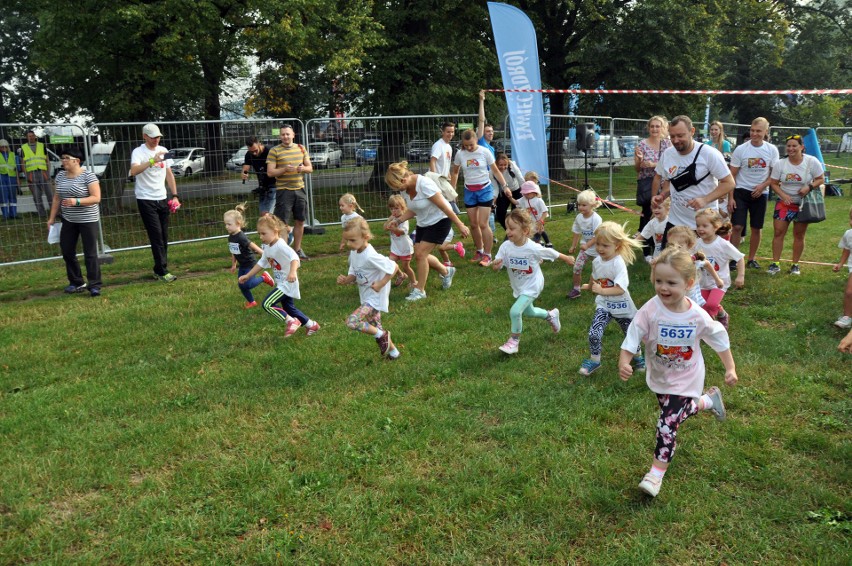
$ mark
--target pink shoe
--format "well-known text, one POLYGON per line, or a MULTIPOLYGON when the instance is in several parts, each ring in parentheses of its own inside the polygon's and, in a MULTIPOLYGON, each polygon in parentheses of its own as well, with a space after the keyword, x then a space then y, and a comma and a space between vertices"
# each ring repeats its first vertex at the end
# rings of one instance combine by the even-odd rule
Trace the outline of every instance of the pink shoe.
POLYGON ((301 326, 301 323, 297 319, 293 318, 288 321, 285 333, 285 338, 289 337, 296 333, 301 326))
POLYGON ((470 261, 472 262, 470 263, 479 263, 485 255, 481 253, 481 252, 477 250, 474 256, 470 261))
POLYGON ((462 242, 460 241, 454 245, 454 249, 461 258, 464 258, 466 254, 466 251, 462 242))
POLYGON ((320 330, 320 326, 319 324, 315 322, 313 326, 307 326, 306 329, 307 336, 311 336, 315 334, 320 330))
POLYGON ((263 271, 261 276, 263 280, 263 282, 271 287, 275 287, 275 283, 273 279, 269 274, 268 272, 264 271, 263 271))
POLYGON ((245 303, 244 307, 245 309, 249 309, 253 308, 257 306, 257 302, 256 301, 253 301, 245 303))
POLYGON ((479 265, 483 267, 489 267, 492 261, 490 256, 486 254, 482 254, 482 258, 479 262, 479 265))

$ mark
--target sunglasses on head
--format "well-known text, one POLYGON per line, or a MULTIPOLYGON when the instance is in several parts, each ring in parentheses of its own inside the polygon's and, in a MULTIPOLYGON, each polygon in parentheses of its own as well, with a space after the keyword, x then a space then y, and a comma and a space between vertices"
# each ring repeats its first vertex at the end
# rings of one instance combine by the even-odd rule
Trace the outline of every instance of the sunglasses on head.
POLYGON ((803 139, 801 135, 795 134, 787 137, 785 141, 795 140, 800 141, 803 139))

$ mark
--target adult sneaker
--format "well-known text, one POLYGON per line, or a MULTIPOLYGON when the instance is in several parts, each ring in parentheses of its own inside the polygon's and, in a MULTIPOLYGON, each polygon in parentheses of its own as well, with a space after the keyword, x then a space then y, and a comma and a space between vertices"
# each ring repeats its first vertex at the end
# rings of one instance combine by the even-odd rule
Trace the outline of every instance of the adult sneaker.
POLYGON ((381 337, 378 337, 375 339, 377 343, 380 350, 381 356, 387 356, 391 348, 391 340, 389 331, 384 331, 381 337))
POLYGON ((483 267, 489 267, 491 264, 491 256, 487 255, 488 254, 483 254, 483 256, 479 262, 479 265, 483 267))
POLYGON ((456 267, 447 267, 447 275, 442 277, 442 289, 449 289, 452 284, 453 278, 456 272, 456 267))
POLYGON ((471 263, 477 263, 481 261, 484 256, 484 254, 478 250, 477 250, 471 260, 470 259, 471 263))
POLYGON ((649 472, 643 478, 638 486, 641 491, 652 497, 656 497, 660 491, 662 480, 662 478, 649 472))
POLYGON ((320 325, 316 322, 311 326, 306 326, 306 332, 307 336, 312 336, 317 333, 320 329, 320 325))
POLYGON ((80 284, 82 285, 77 285, 71 284, 64 288, 64 292, 68 294, 72 294, 80 292, 85 291, 87 287, 86 283, 80 284))
POLYGON ((174 281, 178 278, 172 274, 168 272, 164 273, 166 274, 161 275, 155 274, 154 277, 156 279, 165 282, 172 282, 174 281))
POLYGON ((715 416, 718 421, 724 421, 726 417, 726 412, 720 389, 714 386, 707 390, 705 393, 712 401, 713 405, 709 410, 715 416))
POLYGON ((730 260, 729 263, 729 270, 732 271, 736 271, 737 267, 737 261, 733 260, 730 260))
POLYGON ((97 297, 101 296, 101 292, 99 288, 90 288, 89 291, 91 297, 97 297))
POLYGON ((308 261, 310 258, 304 253, 302 249, 300 249, 296 252, 300 260, 304 261, 308 261))
POLYGON ((572 299, 576 299, 580 297, 581 296, 581 292, 579 289, 573 288, 572 289, 567 295, 567 298, 572 299))
POLYGON ((499 350, 507 354, 514 354, 518 352, 519 346, 519 339, 510 337, 503 345, 499 347, 499 350))
POLYGON ((789 272, 790 275, 794 275, 799 276, 800 274, 800 269, 798 264, 793 264, 790 269, 789 272))
POLYGON ((772 262, 767 270, 768 274, 772 275, 776 275, 781 272, 780 267, 776 262, 773 262, 773 264, 772 262))
POLYGON ((849 329, 852 325, 852 317, 843 315, 834 322, 835 326, 842 329, 849 329))
POLYGON ((752 259, 748 261, 746 265, 747 268, 756 269, 760 269, 760 265, 756 260, 752 259))
POLYGON ((416 287, 411 290, 410 294, 405 299, 412 302, 427 298, 426 297, 426 293, 416 287))
POLYGON ((287 323, 286 329, 284 337, 287 338, 291 336, 296 333, 299 328, 301 327, 301 323, 296 319, 292 317, 287 323))
POLYGON ((558 333, 561 329, 560 312, 558 308, 554 308, 548 312, 547 320, 550 324, 554 333, 558 333))
POLYGON ((454 246, 454 249, 458 255, 462 258, 464 258, 466 254, 466 251, 462 242, 458 241, 454 246))
POLYGON ((263 280, 263 282, 271 287, 275 287, 275 283, 273 279, 269 274, 268 272, 264 271, 263 271, 261 276, 263 280))
POLYGON ((632 362, 633 366, 636 371, 642 372, 646 371, 646 362, 644 357, 640 354, 634 356, 632 362))
POLYGON ((598 362, 591 359, 584 359, 579 370, 579 374, 588 376, 597 370, 601 367, 601 362, 598 362))

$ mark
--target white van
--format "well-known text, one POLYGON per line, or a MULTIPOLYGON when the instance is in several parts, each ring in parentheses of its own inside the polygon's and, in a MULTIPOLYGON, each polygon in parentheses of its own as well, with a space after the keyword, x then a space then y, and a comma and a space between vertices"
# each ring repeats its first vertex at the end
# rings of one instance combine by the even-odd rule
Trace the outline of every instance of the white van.
POLYGON ((92 146, 92 151, 89 162, 86 165, 95 173, 97 177, 102 177, 105 171, 115 144, 115 142, 110 142, 106 143, 97 143, 92 146))

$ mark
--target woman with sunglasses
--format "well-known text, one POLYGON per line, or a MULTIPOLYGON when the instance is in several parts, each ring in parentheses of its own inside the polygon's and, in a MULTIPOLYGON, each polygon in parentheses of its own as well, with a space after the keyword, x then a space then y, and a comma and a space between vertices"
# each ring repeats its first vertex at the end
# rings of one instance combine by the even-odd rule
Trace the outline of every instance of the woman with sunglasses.
POLYGON ((101 193, 98 179, 93 172, 83 169, 82 164, 85 155, 76 147, 70 147, 61 153, 62 170, 56 175, 52 204, 47 224, 49 230, 55 222, 61 208, 62 225, 60 232, 60 247, 65 264, 69 285, 63 290, 70 294, 88 290, 92 297, 100 296, 101 276, 97 250, 97 242, 101 193), (88 283, 84 282, 77 256, 77 241, 82 239, 86 273, 88 283))
POLYGON ((793 232, 792 263, 789 273, 793 275, 800 275, 799 261, 803 252, 808 224, 796 221, 802 198, 813 190, 821 190, 824 179, 823 167, 819 160, 812 156, 804 154, 804 143, 801 135, 793 135, 786 138, 787 157, 779 160, 777 165, 773 167, 770 176, 771 188, 777 195, 779 199, 774 212, 774 235, 772 245, 772 262, 767 270, 770 275, 777 275, 780 271, 779 262, 784 244, 784 240, 790 223, 794 222, 793 232))

